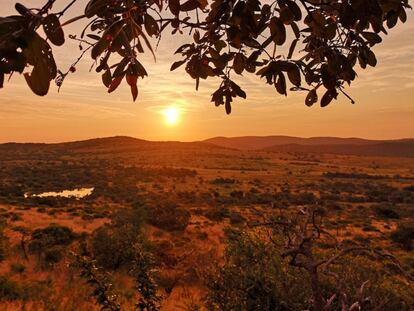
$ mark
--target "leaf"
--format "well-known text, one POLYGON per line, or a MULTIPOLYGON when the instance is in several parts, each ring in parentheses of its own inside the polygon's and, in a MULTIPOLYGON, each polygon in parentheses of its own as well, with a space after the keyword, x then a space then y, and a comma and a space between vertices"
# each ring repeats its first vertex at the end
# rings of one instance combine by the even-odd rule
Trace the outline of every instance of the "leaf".
POLYGON ((294 20, 296 21, 300 21, 302 18, 302 13, 300 8, 294 1, 288 0, 286 2, 286 4, 294 16, 294 20))
POLYGON ((323 96, 321 100, 321 104, 320 102, 321 107, 325 107, 329 105, 331 102, 333 98, 331 91, 327 90, 323 96))
POLYGON ((371 67, 375 67, 377 63, 377 60, 375 55, 373 51, 372 50, 368 50, 367 53, 367 64, 371 66, 371 67))
POLYGON ((171 12, 173 15, 178 16, 180 12, 180 4, 179 0, 168 0, 169 8, 171 12))
POLYGON ((374 45, 382 42, 382 38, 377 34, 374 32, 362 32, 362 36, 369 42, 370 46, 372 46, 374 45))
POLYGON ((99 40, 101 38, 97 35, 91 34, 87 34, 87 38, 88 37, 95 40, 99 40))
POLYGON ((148 48, 152 54, 154 59, 154 61, 156 61, 156 57, 150 42, 146 36, 143 32, 141 26, 134 22, 132 24, 134 30, 137 34, 136 35, 137 37, 141 36, 146 44, 148 48))
POLYGON ((54 45, 59 46, 63 45, 65 41, 64 33, 59 21, 58 17, 54 14, 48 14, 43 20, 43 27, 44 31, 48 38, 54 45))
POLYGON ((16 11, 23 16, 26 15, 30 15, 30 10, 22 4, 18 3, 16 3, 15 6, 16 11))
POLYGON ((133 74, 127 74, 126 76, 126 80, 128 84, 128 85, 132 86, 137 84, 138 76, 133 74))
POLYGON ((298 39, 294 39, 291 44, 289 50, 287 57, 289 59, 291 59, 293 55, 295 49, 298 41, 298 39))
POLYGON ((243 71, 245 67, 245 62, 242 54, 241 53, 237 53, 234 58, 233 64, 233 68, 234 70, 237 74, 241 74, 243 71))
POLYGON ((194 10, 199 7, 200 7, 200 2, 196 0, 189 0, 180 6, 180 11, 181 11, 185 12, 194 10))
POLYGON ((269 26, 272 39, 277 45, 283 45, 286 40, 286 30, 284 25, 280 19, 276 17, 272 17, 269 23, 269 26))
POLYGON ((102 16, 105 10, 104 10, 107 6, 109 4, 110 0, 90 0, 85 9, 85 15, 89 18, 93 17, 95 15, 100 15, 102 16), (97 14, 100 13, 102 14, 97 14))
POLYGON ((50 45, 41 37, 35 32, 32 32, 27 39, 27 47, 23 49, 22 53, 26 59, 28 64, 35 66, 35 67, 40 66, 44 67, 44 72, 48 72, 49 81, 55 78, 57 73, 57 69, 56 65, 50 45))
POLYGON ((226 114, 230 115, 228 114, 231 114, 231 97, 230 95, 226 95, 226 96, 225 106, 226 114))
POLYGON ((125 75, 126 74, 122 74, 122 75, 115 77, 112 81, 108 89, 108 93, 111 93, 116 90, 122 81, 125 75))
POLYGON ((287 90, 286 81, 285 77, 283 73, 279 73, 277 83, 275 80, 275 87, 279 94, 287 96, 287 90))
POLYGON ((305 104, 309 107, 310 107, 319 100, 317 94, 316 89, 311 89, 313 90, 310 90, 305 100, 305 104))
POLYGON ((119 20, 111 25, 103 34, 102 36, 97 43, 96 42, 93 48, 92 47, 91 56, 94 60, 95 59, 107 49, 111 43, 111 42, 115 40, 122 29, 124 25, 124 21, 123 20, 119 20))
POLYGON ((296 66, 292 66, 292 68, 288 70, 287 75, 288 73, 288 79, 289 77, 290 82, 296 86, 300 86, 301 82, 301 77, 299 68, 295 65, 296 66))
POLYGON ((50 82, 47 70, 44 66, 35 66, 32 71, 31 74, 27 73, 24 74, 24 77, 28 85, 33 92, 34 93, 39 96, 43 96, 47 95, 50 86, 50 82))
POLYGON ((102 75, 102 81, 104 85, 108 88, 110 87, 112 79, 111 73, 109 69, 105 71, 102 75))
POLYGON ((158 35, 159 33, 159 28, 157 23, 154 18, 150 15, 149 14, 145 14, 144 19, 144 23, 145 29, 149 36, 158 35))
POLYGON ((182 60, 180 61, 174 62, 171 67, 170 70, 171 71, 175 70, 176 69, 186 62, 186 60, 182 60))
POLYGON ((294 20, 295 17, 291 10, 287 6, 283 6, 280 10, 280 18, 282 22, 286 25, 290 25, 294 20))
POLYGON ((132 98, 133 96, 133 101, 135 102, 138 96, 138 89, 137 85, 132 85, 131 87, 130 85, 131 90, 132 98))
POLYGON ((24 76, 28 85, 36 95, 43 96, 47 94, 50 86, 50 81, 56 77, 57 73, 56 63, 53 57, 52 51, 48 43, 35 32, 32 32, 27 40, 27 47, 22 50, 22 54, 25 56, 27 63, 33 65, 32 73, 25 73, 24 76))
POLYGON ((200 42, 200 33, 197 29, 194 31, 193 38, 195 42, 195 43, 199 44, 200 42))
POLYGON ((238 96, 242 98, 246 99, 246 93, 241 89, 239 85, 238 85, 234 82, 230 80, 229 81, 230 85, 233 92, 238 96))

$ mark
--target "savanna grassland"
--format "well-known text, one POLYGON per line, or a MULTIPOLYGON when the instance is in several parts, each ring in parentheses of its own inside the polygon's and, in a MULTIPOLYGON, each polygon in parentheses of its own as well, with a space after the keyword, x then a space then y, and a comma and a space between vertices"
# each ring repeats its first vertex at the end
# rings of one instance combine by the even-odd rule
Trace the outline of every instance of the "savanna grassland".
MULTIPOLYGON (((288 235, 286 220, 297 219, 312 209, 314 227, 327 235, 326 239, 316 239, 312 246, 316 258, 333 255, 344 244, 363 246, 368 251, 345 253, 340 262, 333 263, 331 274, 321 277, 324 298, 346 292, 351 306, 353 297, 365 281, 369 297, 377 308, 368 310, 412 310, 414 303, 413 283, 408 280, 414 275, 413 239, 414 235, 414 158, 380 157, 289 152, 253 151, 228 149, 205 143, 148 142, 124 137, 60 144, 5 144, 0 146, 0 310, 100 310, 107 292, 113 301, 107 303, 108 308, 116 301, 126 310, 157 310, 143 307, 142 283, 146 284, 146 292, 162 310, 303 310, 312 297, 308 276, 302 268, 291 265, 289 254, 282 253, 298 235, 288 235), (42 197, 34 196, 43 192, 70 190, 93 187, 93 193, 82 198, 42 197), (378 258, 369 249, 392 254, 378 258), (104 288, 103 294, 95 288, 104 288)), ((337 305, 328 310, 341 310, 338 299, 337 305)))

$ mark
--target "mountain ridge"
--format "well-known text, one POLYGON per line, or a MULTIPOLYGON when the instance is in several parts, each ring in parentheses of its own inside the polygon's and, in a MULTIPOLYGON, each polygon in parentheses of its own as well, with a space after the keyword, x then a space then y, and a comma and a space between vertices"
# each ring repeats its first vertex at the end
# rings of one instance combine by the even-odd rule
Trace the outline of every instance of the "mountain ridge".
POLYGON ((291 136, 274 135, 272 136, 250 136, 228 137, 215 137, 200 141, 187 142, 173 141, 153 141, 136 138, 128 136, 117 136, 96 138, 58 143, 4 143, 0 144, 0 151, 5 152, 9 151, 34 153, 39 152, 57 152, 61 151, 74 152, 93 152, 97 151, 106 152, 119 152, 141 150, 171 148, 185 149, 190 148, 223 148, 241 150, 253 150, 269 152, 291 152, 314 153, 328 153, 350 155, 385 156, 402 157, 414 157, 414 138, 407 138, 391 140, 373 140, 354 137, 345 138, 337 137, 311 137, 307 138, 291 136))

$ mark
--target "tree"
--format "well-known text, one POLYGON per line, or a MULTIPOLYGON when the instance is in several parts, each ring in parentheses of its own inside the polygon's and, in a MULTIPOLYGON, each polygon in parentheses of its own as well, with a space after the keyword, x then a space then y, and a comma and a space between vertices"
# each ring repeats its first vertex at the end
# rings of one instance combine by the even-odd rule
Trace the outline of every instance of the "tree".
POLYGON ((273 1, 245 0, 88 0, 83 15, 61 22, 65 14, 77 0, 67 0, 67 5, 62 11, 56 12, 52 8, 56 0, 45 0, 44 7, 30 9, 19 3, 14 6, 20 15, 0 18, 0 87, 2 87, 6 74, 23 73, 28 85, 35 94, 43 96, 47 94, 52 80, 60 87, 69 74, 75 71, 78 61, 87 53, 91 54, 96 71, 102 74, 102 81, 109 93, 114 92, 124 79, 130 87, 134 101, 138 95, 137 80, 148 75, 139 58, 139 54, 147 50, 155 56, 152 41, 161 39, 167 29, 172 29, 172 35, 186 31, 193 35, 191 41, 181 46, 176 52, 183 58, 172 64, 171 71, 186 63, 185 70, 195 80, 197 90, 201 80, 216 76, 222 81, 211 97, 216 106, 224 105, 227 113, 231 113, 231 103, 235 97, 246 98, 246 94, 235 82, 233 76, 248 73, 254 73, 276 88, 278 93, 286 96, 288 91, 307 91, 305 105, 312 106, 321 96, 320 103, 324 108, 341 93, 354 102, 343 90, 355 80, 357 62, 363 70, 368 66, 376 66, 377 62, 372 47, 382 41, 380 34, 384 35, 400 21, 405 22, 407 18, 406 9, 411 8, 407 0, 277 0, 273 1), (81 34, 68 36, 73 40, 78 40, 82 53, 68 70, 63 71, 57 68, 50 43, 59 47, 65 43, 64 26, 85 19, 86 25, 81 34), (42 27, 47 38, 43 38, 38 32, 42 27), (278 51, 282 46, 286 52, 278 51))
POLYGON ((413 276, 406 272, 396 257, 379 249, 345 240, 340 241, 325 228, 318 209, 313 206, 309 206, 300 209, 297 213, 286 213, 281 210, 278 216, 273 217, 268 221, 249 224, 256 230, 246 231, 227 231, 228 243, 223 264, 219 264, 207 278, 207 302, 210 310, 341 310, 345 311, 360 310, 411 310, 414 302, 412 292, 413 276), (402 278, 409 283, 400 282, 402 278), (261 231, 267 226, 268 230, 261 231))

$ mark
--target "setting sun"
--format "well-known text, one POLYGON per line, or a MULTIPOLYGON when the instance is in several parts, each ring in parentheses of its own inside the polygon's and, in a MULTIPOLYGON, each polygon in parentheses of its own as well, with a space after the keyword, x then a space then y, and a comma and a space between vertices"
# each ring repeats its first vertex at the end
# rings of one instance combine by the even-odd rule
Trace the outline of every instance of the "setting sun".
POLYGON ((179 112, 177 108, 175 107, 168 107, 170 108, 166 108, 163 112, 164 115, 167 123, 171 125, 176 124, 179 118, 179 112))

